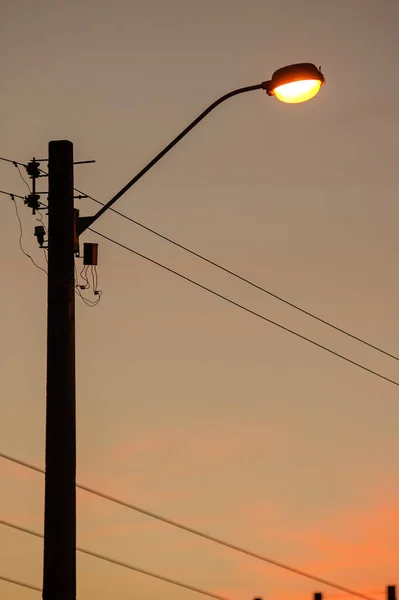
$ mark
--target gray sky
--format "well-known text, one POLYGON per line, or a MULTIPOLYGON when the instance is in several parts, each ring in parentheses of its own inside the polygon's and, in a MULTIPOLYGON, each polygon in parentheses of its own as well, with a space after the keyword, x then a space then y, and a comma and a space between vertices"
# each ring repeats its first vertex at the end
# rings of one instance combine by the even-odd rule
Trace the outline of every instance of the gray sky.
MULTIPOLYGON (((307 60, 321 66, 328 82, 314 101, 298 106, 284 105, 258 91, 232 100, 215 112, 117 204, 119 210, 311 311, 398 356, 398 118, 399 85, 397 73, 399 6, 394 0, 270 1, 185 0, 32 2, 3 0, 0 30, 2 42, 1 156, 20 161, 45 157, 50 139, 71 139, 77 160, 96 159, 97 164, 75 167, 75 185, 105 202, 197 114, 226 91, 268 79, 277 67, 307 60)), ((98 272, 103 298, 95 310, 77 302, 78 442, 78 480, 315 574, 367 592, 382 592, 386 584, 397 581, 399 511, 398 440, 398 389, 204 292, 101 239, 98 272)), ((237 600, 259 595, 279 600, 310 598, 317 585, 78 492, 78 544, 237 600)), ((0 243, 2 343, 0 421, 1 451, 41 466, 44 462, 46 279, 18 249, 19 230, 14 205, 3 195, 0 243)), ((98 222, 98 230, 259 312, 398 381, 398 363, 348 339, 175 248, 109 212, 98 222)), ((78 595, 81 600, 141 597, 189 598, 195 595, 91 559, 78 557, 78 595)), ((43 478, 0 459, 1 517, 40 531, 43 523, 43 478)), ((40 540, 2 528, 0 548, 1 574, 41 586, 42 551, 40 540)), ((43 267, 46 263, 32 236, 35 219, 19 200, 25 247, 43 267)), ((23 195, 27 192, 13 165, 0 162, 1 189, 23 195)), ((35 593, 0 582, 0 597, 14 600, 35 597, 35 593)), ((82 215, 97 209, 90 200, 79 200, 82 215)), ((85 241, 100 241, 87 233, 85 241)))

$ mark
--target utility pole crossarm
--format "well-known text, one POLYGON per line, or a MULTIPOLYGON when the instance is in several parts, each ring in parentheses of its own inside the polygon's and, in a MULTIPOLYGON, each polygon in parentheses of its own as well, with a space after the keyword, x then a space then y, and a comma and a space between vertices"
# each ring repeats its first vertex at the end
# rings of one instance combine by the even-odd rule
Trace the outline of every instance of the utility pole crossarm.
POLYGON ((137 174, 94 215, 87 217, 79 217, 77 224, 77 232, 79 236, 82 233, 87 229, 100 217, 123 195, 134 185, 157 163, 180 141, 213 110, 222 103, 230 98, 240 94, 261 89, 266 90, 268 81, 262 83, 245 87, 234 90, 224 95, 215 101, 196 118, 137 174))

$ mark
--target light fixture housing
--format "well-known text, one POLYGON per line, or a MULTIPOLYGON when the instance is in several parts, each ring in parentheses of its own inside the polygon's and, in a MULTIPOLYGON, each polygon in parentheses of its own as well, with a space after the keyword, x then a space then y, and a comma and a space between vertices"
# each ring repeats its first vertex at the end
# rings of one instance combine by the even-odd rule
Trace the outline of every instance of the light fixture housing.
POLYGON ((269 96, 274 96, 281 101, 287 103, 300 103, 308 100, 314 97, 319 92, 321 87, 325 82, 325 78, 320 69, 316 67, 313 63, 298 63, 283 67, 274 72, 271 80, 264 83, 264 89, 269 96))

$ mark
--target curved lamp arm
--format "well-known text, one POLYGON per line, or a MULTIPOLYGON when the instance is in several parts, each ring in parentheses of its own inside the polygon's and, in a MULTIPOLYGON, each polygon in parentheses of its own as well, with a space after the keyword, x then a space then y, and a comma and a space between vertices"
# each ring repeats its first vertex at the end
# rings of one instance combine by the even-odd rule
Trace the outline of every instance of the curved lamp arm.
POLYGON ((78 219, 77 230, 78 236, 94 223, 105 212, 124 194, 136 183, 158 162, 181 140, 212 111, 219 105, 230 98, 243 93, 262 89, 267 91, 267 81, 262 83, 245 87, 234 90, 224 95, 214 102, 197 117, 138 173, 110 200, 93 216, 87 217, 81 217, 78 219))

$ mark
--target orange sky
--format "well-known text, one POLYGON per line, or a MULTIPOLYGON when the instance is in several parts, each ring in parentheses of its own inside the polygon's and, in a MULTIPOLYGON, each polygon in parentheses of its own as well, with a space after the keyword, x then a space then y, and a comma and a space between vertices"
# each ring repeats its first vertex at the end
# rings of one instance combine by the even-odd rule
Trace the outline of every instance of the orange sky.
MULTIPOLYGON (((77 160, 96 159, 97 164, 75 167, 75 185, 105 202, 117 191, 183 127, 217 97, 237 87, 259 83, 285 64, 307 60, 321 65, 328 81, 315 101, 299 106, 285 106, 259 92, 231 100, 213 114, 118 203, 121 211, 328 320, 398 356, 398 142, 399 136, 397 71, 399 6, 392 0, 338 0, 334 2, 246 0, 72 0, 68 2, 3 0, 0 30, 3 46, 0 155, 22 161, 45 156, 50 139, 71 139, 77 160)), ((83 483, 304 570, 382 598, 386 584, 398 583, 399 470, 398 397, 396 388, 303 342, 101 240, 98 273, 103 299, 95 310, 77 303, 78 479, 83 483)), ((320 586, 78 491, 78 541, 81 546, 237 600, 260 596, 277 600, 309 599, 320 586)), ((0 230, 2 389, 0 404, 0 451, 43 467, 44 461, 46 279, 19 250, 15 209, 8 196, 0 196, 3 209, 0 230)), ((171 246, 109 212, 98 223, 98 230, 275 320, 398 381, 397 363, 338 334, 171 246)), ((127 598, 182 600, 196 595, 81 555, 78 559, 79 600, 127 598)), ((43 477, 0 459, 0 518, 42 530, 43 477)), ((0 574, 41 586, 41 540, 2 528, 0 546, 0 574)), ((42 266, 46 265, 32 234, 37 221, 20 202, 25 247, 42 266)), ((24 195, 26 190, 13 165, 0 162, 1 189, 24 195)), ((0 598, 23 600, 39 594, 0 582, 0 598)), ((88 200, 78 200, 82 214, 91 214, 97 207, 88 200)), ((100 241, 85 233, 85 241, 100 241)))

